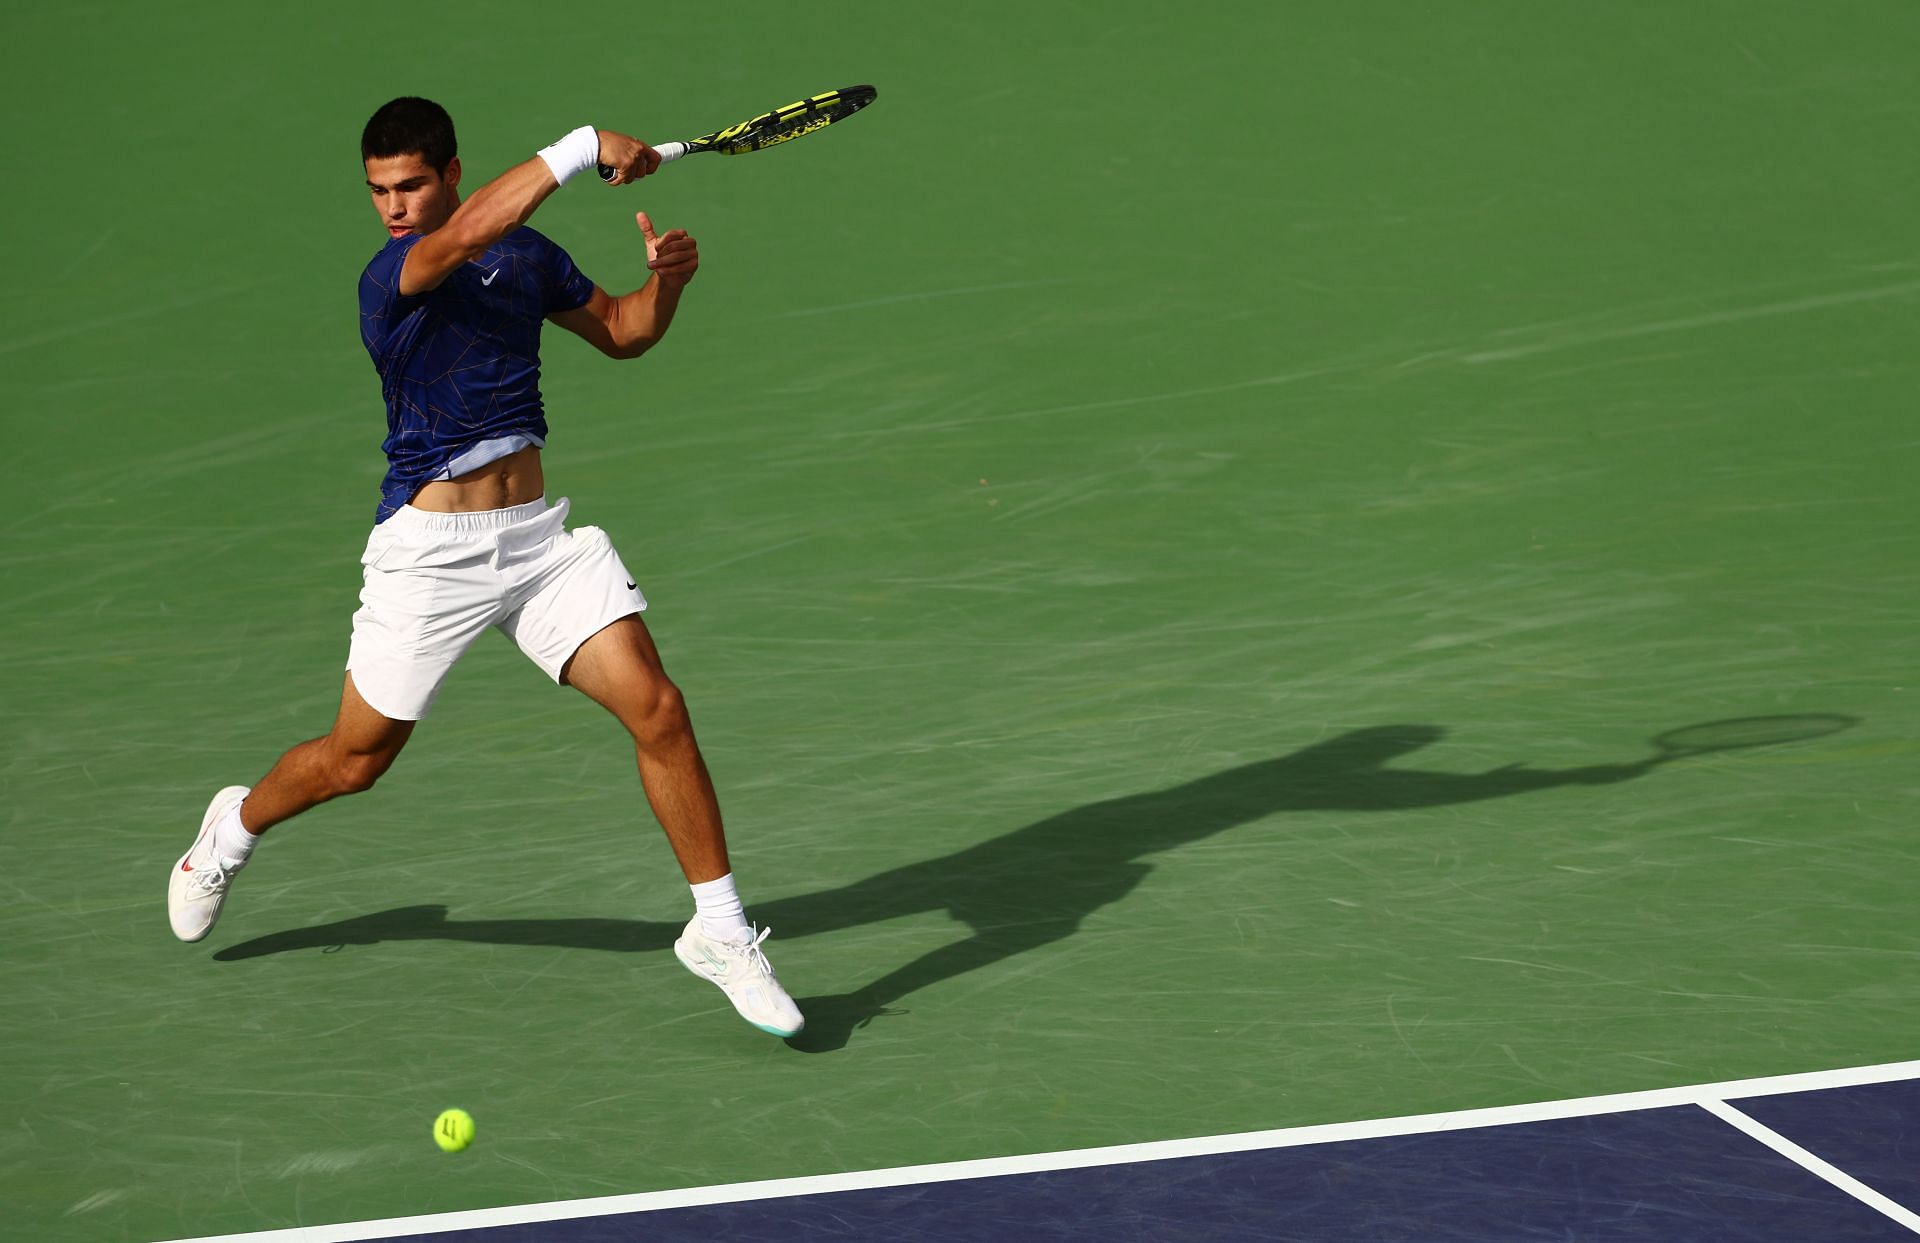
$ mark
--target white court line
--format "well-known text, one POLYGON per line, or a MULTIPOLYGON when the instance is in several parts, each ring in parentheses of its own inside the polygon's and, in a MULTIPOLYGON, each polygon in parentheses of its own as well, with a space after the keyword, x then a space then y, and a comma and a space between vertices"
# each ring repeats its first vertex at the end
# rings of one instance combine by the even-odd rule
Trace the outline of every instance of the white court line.
POLYGON ((1751 1137, 1914 1232, 1920 1235, 1920 1214, 1916 1214, 1723 1101, 1714 1099, 1703 1099, 1698 1102, 1702 1107, 1751 1137))
MULTIPOLYGON (((931 1183, 1300 1146, 1350 1140, 1426 1134, 1690 1105, 1711 1108, 1729 1098, 1774 1095, 1920 1078, 1920 1060, 1499 1107, 1038 1154, 632 1194, 331 1225, 175 1240, 169 1243, 350 1243, 397 1234, 422 1234, 785 1197, 931 1183)), ((1818 1158, 1805 1154, 1791 1158, 1811 1168, 1818 1158)))

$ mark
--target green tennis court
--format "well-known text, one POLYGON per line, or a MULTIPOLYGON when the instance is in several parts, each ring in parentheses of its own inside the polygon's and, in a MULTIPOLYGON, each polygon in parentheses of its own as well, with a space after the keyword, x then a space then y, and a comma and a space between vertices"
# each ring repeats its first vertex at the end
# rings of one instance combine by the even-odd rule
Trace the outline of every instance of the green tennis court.
POLYGON ((1511 1104, 1906 1060, 1920 1026, 1912 821, 1920 730, 1914 400, 1920 304, 1911 4, 1533 3, 837 5, 723 18, 710 7, 341 4, 293 16, 226 2, 10 10, 3 18, 8 253, 0 367, 15 502, 4 526, 6 949, 0 960, 0 1199, 24 1239, 154 1240, 1511 1104), (634 209, 699 237, 703 270, 660 350, 623 366, 548 334, 549 487, 613 537, 653 604, 647 618, 689 703, 726 812, 744 897, 811 1026, 790 1045, 751 1030, 668 952, 688 901, 615 722, 492 638, 478 644, 381 787, 273 831, 208 942, 170 937, 160 887, 214 788, 247 781, 331 721, 382 463, 380 389, 357 335, 353 282, 383 238, 360 185, 358 127, 390 96, 427 94, 453 112, 473 185, 585 122, 680 139, 821 89, 877 83, 868 112, 776 152, 686 161, 635 188, 569 185, 533 221, 611 290, 644 278, 634 209), (1651 764, 1654 736, 1706 721, 1846 717, 1835 733, 1651 764), (449 1104, 479 1120, 474 1149, 443 1155, 427 1126, 449 1104))

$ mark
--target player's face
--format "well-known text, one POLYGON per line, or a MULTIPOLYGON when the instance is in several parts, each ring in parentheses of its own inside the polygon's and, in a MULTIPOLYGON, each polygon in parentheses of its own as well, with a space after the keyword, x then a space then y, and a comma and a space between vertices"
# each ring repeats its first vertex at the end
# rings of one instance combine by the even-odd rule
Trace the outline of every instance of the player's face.
POLYGON ((457 157, 450 162, 443 177, 417 153, 371 158, 365 161, 366 177, 374 206, 391 238, 411 233, 429 233, 443 225, 458 205, 457 189, 460 177, 460 165, 457 157))

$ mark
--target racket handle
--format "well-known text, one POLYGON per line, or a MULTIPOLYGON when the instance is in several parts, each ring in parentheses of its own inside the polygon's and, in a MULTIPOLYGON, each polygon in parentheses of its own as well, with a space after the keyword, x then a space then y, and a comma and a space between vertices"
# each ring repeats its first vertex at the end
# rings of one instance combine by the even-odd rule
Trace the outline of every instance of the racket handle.
MULTIPOLYGON (((685 156, 691 148, 688 143, 675 141, 658 145, 655 149, 659 157, 659 165, 664 165, 685 156)), ((616 174, 615 170, 608 166, 602 164, 597 166, 602 181, 611 182, 616 174)))

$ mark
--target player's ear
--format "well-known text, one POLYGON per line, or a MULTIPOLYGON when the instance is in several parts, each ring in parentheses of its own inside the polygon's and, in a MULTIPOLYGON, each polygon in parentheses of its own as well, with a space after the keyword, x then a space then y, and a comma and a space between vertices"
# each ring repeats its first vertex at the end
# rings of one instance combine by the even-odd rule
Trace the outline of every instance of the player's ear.
POLYGON ((451 158, 443 175, 443 180, 449 188, 457 190, 461 175, 461 166, 459 158, 456 156, 451 158))

